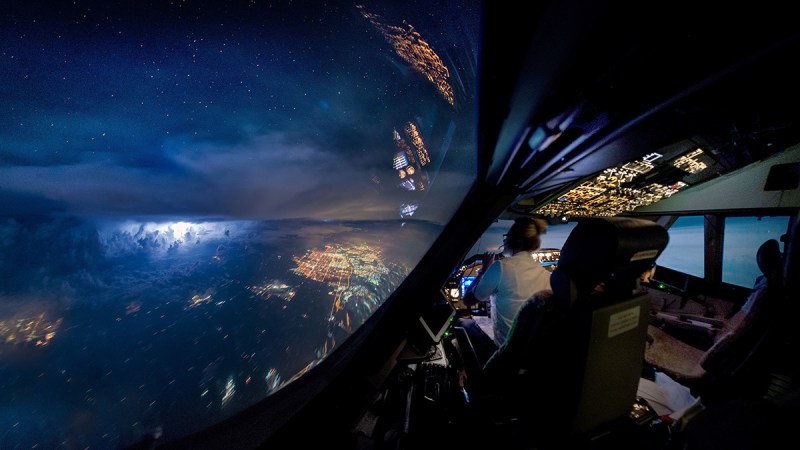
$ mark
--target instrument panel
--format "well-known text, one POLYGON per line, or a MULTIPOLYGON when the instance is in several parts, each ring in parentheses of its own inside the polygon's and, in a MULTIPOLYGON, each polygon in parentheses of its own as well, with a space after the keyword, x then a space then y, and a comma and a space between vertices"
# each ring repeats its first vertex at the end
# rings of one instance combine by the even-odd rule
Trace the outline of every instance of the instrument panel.
MULTIPOLYGON (((466 259, 464 263, 459 267, 448 280, 443 288, 444 295, 454 306, 459 311, 469 310, 472 314, 486 314, 485 306, 482 302, 470 308, 462 301, 482 266, 483 254, 476 254, 466 259)), ((545 248, 531 252, 533 259, 540 263, 545 269, 551 272, 557 268, 560 253, 560 249, 552 248, 545 248)), ((502 259, 503 255, 498 253, 495 259, 502 259)))

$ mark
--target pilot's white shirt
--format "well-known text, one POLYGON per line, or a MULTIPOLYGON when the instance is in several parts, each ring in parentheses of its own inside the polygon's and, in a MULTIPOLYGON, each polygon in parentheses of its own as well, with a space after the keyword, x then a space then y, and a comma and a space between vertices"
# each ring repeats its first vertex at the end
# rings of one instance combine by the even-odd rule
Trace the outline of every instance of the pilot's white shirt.
POLYGON ((499 347, 504 343, 518 311, 533 294, 542 290, 551 289, 550 282, 550 273, 534 260, 530 252, 523 251, 511 256, 495 261, 486 271, 473 292, 476 298, 482 301, 489 300, 491 305, 490 313, 492 318, 494 333, 494 341, 499 347))

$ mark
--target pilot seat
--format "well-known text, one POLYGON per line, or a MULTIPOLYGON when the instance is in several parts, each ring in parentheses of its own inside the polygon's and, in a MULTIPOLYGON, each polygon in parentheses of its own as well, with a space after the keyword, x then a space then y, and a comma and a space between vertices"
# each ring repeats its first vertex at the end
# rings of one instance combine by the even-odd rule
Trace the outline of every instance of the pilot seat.
MULTIPOLYGON (((610 438, 598 439, 598 436, 617 436, 612 431, 618 427, 632 425, 632 412, 637 401, 637 388, 642 371, 650 304, 650 296, 639 288, 640 276, 651 269, 668 242, 668 232, 652 221, 630 218, 592 218, 579 221, 561 249, 559 264, 551 276, 552 291, 543 291, 534 295, 519 312, 505 344, 480 368, 466 366, 466 388, 470 396, 475 419, 494 428, 484 444, 501 445, 514 448, 557 448, 590 446, 596 448, 606 442, 609 448, 626 448, 623 444, 610 438)), ((456 333, 461 350, 470 347, 463 334, 456 333)), ((464 361, 475 360, 466 355, 464 361)))

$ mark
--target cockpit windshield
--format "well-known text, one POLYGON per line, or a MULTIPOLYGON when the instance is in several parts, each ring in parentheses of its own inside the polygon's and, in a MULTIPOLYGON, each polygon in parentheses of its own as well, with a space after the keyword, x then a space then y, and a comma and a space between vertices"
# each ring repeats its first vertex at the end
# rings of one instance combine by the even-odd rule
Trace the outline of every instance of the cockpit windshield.
POLYGON ((475 104, 479 9, 473 2, 218 2, 134 2, 80 1, 43 6, 22 1, 7 5, 1 20, 0 96, 0 448, 119 448, 153 435, 167 440, 198 431, 256 403, 306 373, 344 342, 386 299, 422 257, 464 197, 475 177, 475 104))

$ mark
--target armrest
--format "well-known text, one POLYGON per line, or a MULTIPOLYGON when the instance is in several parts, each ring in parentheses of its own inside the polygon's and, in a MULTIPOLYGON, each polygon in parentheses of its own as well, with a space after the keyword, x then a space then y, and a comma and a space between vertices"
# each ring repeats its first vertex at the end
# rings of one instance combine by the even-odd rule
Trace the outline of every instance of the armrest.
POLYGON ((657 312, 653 315, 653 319, 658 320, 662 320, 666 322, 681 322, 687 325, 694 325, 700 328, 714 328, 719 329, 723 327, 725 323, 725 320, 692 314, 667 313, 663 312, 657 312))
POLYGON ((713 338, 722 328, 724 321, 706 317, 687 314, 674 314, 657 312, 651 316, 651 323, 657 326, 664 325, 675 328, 701 334, 713 338))
POLYGON ((699 315, 687 314, 681 314, 680 317, 681 320, 688 321, 699 325, 703 323, 710 325, 713 328, 722 328, 726 322, 723 320, 699 315))

